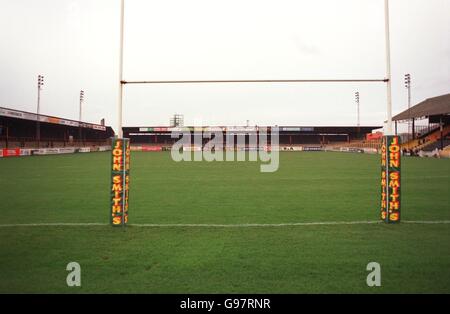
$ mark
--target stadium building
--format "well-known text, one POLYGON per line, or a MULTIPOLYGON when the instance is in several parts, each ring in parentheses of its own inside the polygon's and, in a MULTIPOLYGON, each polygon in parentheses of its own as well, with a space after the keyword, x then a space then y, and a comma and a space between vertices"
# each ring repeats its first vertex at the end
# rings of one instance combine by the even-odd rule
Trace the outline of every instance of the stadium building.
MULTIPOLYGON (((382 128, 379 126, 363 126, 359 127, 355 126, 279 126, 279 142, 280 146, 288 147, 305 146, 317 146, 347 144, 354 142, 360 142, 365 139, 367 134, 371 134, 373 130, 382 128)), ((123 127, 124 137, 131 138, 131 144, 135 146, 138 145, 151 150, 163 149, 169 147, 179 139, 171 137, 172 131, 183 132, 190 132, 192 136, 198 132, 213 130, 219 130, 223 132, 223 143, 226 145, 227 136, 234 135, 234 143, 238 143, 237 136, 245 136, 245 143, 248 148, 249 136, 259 132, 260 126, 237 126, 227 127, 223 126, 209 127, 193 127, 195 126, 178 127, 152 126, 150 127, 123 127)), ((271 127, 267 127, 270 133, 271 127)), ((206 142, 210 139, 203 139, 206 142)))
POLYGON ((0 148, 10 149, 21 148, 36 148, 40 147, 45 148, 96 146, 109 145, 111 136, 114 136, 114 132, 111 127, 100 124, 96 124, 62 118, 58 117, 43 115, 12 109, 0 107, 0 148))
POLYGON ((449 147, 450 143, 450 94, 445 94, 433 98, 429 98, 394 116, 395 128, 397 135, 397 128, 398 124, 405 123, 409 123, 408 134, 402 134, 403 148, 407 150, 424 151, 432 151, 437 149, 450 151, 449 147))

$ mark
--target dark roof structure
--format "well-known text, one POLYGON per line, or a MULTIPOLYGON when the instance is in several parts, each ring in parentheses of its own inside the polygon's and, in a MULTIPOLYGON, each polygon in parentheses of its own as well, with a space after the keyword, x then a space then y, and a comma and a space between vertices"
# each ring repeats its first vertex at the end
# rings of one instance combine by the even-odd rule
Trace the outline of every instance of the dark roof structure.
POLYGON ((409 120, 415 118, 422 118, 434 116, 438 116, 450 114, 450 93, 443 95, 427 99, 408 109, 398 114, 393 117, 393 121, 409 120))
POLYGON ((106 126, 99 124, 90 123, 68 119, 57 117, 40 114, 39 116, 35 113, 28 112, 9 108, 0 107, 0 117, 5 117, 19 119, 35 121, 39 121, 45 123, 57 124, 66 126, 87 128, 97 130, 104 131, 108 130, 106 126))

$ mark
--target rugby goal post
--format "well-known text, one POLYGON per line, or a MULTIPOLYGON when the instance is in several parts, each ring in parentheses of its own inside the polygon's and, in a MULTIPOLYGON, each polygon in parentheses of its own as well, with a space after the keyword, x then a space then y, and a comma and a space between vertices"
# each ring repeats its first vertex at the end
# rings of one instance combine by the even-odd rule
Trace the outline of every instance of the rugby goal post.
POLYGON ((381 155, 381 219, 387 223, 400 221, 400 138, 393 135, 392 120, 391 72, 390 49, 389 1, 384 0, 386 74, 385 78, 353 79, 265 79, 209 80, 169 80, 127 81, 123 79, 123 56, 125 0, 120 0, 120 37, 119 42, 118 113, 118 136, 112 140, 112 176, 111 188, 119 188, 114 185, 114 178, 118 179, 119 174, 113 172, 113 167, 120 168, 122 179, 122 189, 119 194, 111 192, 111 224, 125 226, 128 220, 129 166, 129 139, 124 139, 122 127, 123 119, 123 89, 126 84, 214 84, 277 83, 347 83, 351 82, 372 83, 386 83, 387 120, 385 134, 383 139, 381 155), (114 161, 119 157, 114 155, 114 148, 118 154, 118 146, 122 147, 123 158, 121 166, 114 166, 114 161), (113 201, 113 197, 120 200, 117 204, 113 201))

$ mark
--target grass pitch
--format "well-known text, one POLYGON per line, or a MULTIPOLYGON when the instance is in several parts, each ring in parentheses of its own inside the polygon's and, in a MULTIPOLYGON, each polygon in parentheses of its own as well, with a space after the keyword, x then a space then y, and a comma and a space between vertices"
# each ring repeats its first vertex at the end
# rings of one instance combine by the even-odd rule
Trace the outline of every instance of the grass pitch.
MULTIPOLYGON (((226 293, 423 292, 450 292, 450 224, 413 224, 406 221, 450 221, 450 160, 403 158, 402 175, 402 218, 405 222, 398 225, 387 225, 383 223, 346 225, 312 225, 269 227, 145 227, 134 225, 123 228, 113 228, 107 225, 79 226, 17 226, 21 224, 48 223, 109 223, 109 201, 110 153, 83 154, 0 159, 1 225, 17 225, 0 227, 0 292, 64 292, 226 293), (66 265, 73 260, 81 265, 81 287, 66 287, 66 265), (373 261, 381 264, 382 287, 366 286, 366 265, 373 261)), ((130 224, 276 224, 306 222, 321 222, 378 221, 380 190, 380 157, 376 155, 311 152, 280 153, 280 169, 274 173, 259 173, 259 162, 172 162, 169 153, 132 153, 131 164, 130 207, 130 224)))

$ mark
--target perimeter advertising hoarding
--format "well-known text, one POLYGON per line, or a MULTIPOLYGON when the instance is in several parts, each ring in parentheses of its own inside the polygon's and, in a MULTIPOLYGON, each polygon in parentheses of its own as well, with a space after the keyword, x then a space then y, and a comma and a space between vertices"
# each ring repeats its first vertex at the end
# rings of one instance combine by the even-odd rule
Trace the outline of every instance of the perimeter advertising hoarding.
POLYGON ((111 170, 110 206, 110 223, 114 226, 125 226, 128 222, 129 183, 130 157, 130 140, 126 138, 112 138, 111 170))
POLYGON ((383 138, 381 150, 381 219, 388 223, 396 223, 400 222, 401 196, 401 161, 400 136, 384 136, 383 138))
POLYGON ((20 156, 20 149, 18 148, 13 149, 9 149, 3 148, 5 149, 0 149, 1 152, 0 157, 15 157, 20 156))
POLYGON ((323 151, 323 147, 317 146, 303 146, 302 150, 305 151, 323 151))
POLYGON ((141 149, 143 151, 162 151, 162 146, 142 146, 141 149))

